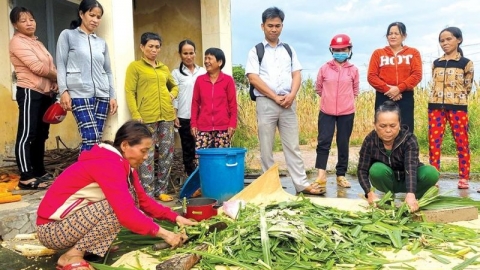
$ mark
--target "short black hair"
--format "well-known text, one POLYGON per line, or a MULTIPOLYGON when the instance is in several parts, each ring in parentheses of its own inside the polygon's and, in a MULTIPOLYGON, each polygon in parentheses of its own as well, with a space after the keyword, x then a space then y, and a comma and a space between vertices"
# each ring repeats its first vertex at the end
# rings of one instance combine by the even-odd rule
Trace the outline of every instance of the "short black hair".
POLYGON ((19 7, 17 6, 12 9, 10 13, 10 20, 13 25, 19 21, 22 14, 23 13, 27 13, 31 15, 33 19, 35 19, 34 15, 32 11, 24 7, 19 7))
POLYGON ((224 52, 221 49, 217 48, 210 48, 205 51, 205 56, 208 55, 213 55, 216 59, 218 61, 222 60, 222 63, 220 67, 222 70, 225 65, 226 61, 224 52))
POLYGON ((140 43, 145 46, 149 40, 158 40, 161 46, 162 44, 162 38, 156 33, 150 32, 146 32, 142 34, 140 39, 140 43))
POLYGON ((281 22, 283 23, 285 16, 284 12, 280 9, 276 7, 271 7, 267 9, 262 13, 262 22, 265 23, 267 19, 280 18, 281 22))

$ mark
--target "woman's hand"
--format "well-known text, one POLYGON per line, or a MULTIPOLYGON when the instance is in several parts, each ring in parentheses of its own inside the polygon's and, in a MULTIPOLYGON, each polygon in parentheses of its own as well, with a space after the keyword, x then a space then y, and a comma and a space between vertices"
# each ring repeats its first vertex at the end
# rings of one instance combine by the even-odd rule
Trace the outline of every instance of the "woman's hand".
POLYGON ((370 191, 368 194, 367 200, 370 206, 371 205, 373 206, 376 207, 376 203, 379 199, 378 196, 373 192, 375 191, 370 191))
POLYGON ((227 132, 228 132, 229 137, 232 138, 235 132, 235 128, 231 127, 229 127, 227 132))
POLYGON ((173 96, 170 92, 169 94, 172 101, 175 99, 174 94, 173 96))
POLYGON ((391 99, 395 101, 394 98, 396 98, 400 93, 401 95, 401 93, 398 87, 396 86, 387 85, 391 88, 383 95, 385 95, 389 97, 391 99))
POLYGON ((52 82, 51 87, 51 91, 55 93, 59 92, 58 91, 58 84, 56 82, 52 82))
POLYGON ((397 101, 401 100, 402 96, 402 94, 398 94, 397 96, 391 98, 391 100, 396 101, 397 101))
POLYGON ((176 233, 166 230, 161 227, 160 227, 158 232, 156 236, 161 238, 165 240, 164 241, 170 245, 172 249, 174 249, 182 245, 188 238, 188 237, 184 232, 176 233))
POLYGON ((179 128, 181 127, 180 122, 178 118, 179 117, 175 118, 174 123, 174 127, 179 128))
POLYGON ((419 207, 418 202, 414 193, 407 193, 405 198, 405 202, 409 207, 411 212, 415 212, 419 210, 419 207))
POLYGON ((183 226, 187 225, 189 226, 193 226, 198 224, 198 222, 194 221, 191 220, 179 215, 178 217, 177 215, 176 222, 179 226, 183 226))
POLYGON ((117 112, 118 106, 116 100, 117 99, 110 99, 109 105, 111 106, 109 106, 110 110, 110 114, 113 115, 117 112))
POLYGON ((65 90, 62 94, 60 98, 60 104, 62 108, 66 111, 71 111, 72 109, 72 103, 68 90, 65 90))
POLYGON ((191 131, 192 136, 196 137, 198 133, 198 128, 194 127, 193 127, 192 126, 191 131))

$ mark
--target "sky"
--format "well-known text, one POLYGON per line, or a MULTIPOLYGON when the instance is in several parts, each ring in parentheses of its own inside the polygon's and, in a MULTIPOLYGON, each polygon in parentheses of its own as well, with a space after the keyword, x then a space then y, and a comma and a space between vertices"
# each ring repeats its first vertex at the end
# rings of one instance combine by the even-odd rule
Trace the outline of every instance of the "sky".
POLYGON ((318 70, 325 62, 332 58, 328 48, 332 37, 341 33, 349 35, 353 43, 353 56, 350 61, 358 67, 360 75, 360 87, 363 91, 372 89, 366 79, 369 60, 371 55, 374 50, 388 45, 385 35, 389 24, 396 21, 404 22, 407 29, 407 38, 404 44, 419 50, 422 56, 424 77, 419 86, 426 87, 431 79, 431 63, 443 53, 438 43, 438 36, 441 30, 449 26, 459 27, 463 33, 464 40, 461 46, 464 52, 464 56, 473 61, 477 71, 474 79, 480 83, 480 4, 473 0, 352 0, 231 0, 232 38, 232 64, 245 66, 248 52, 253 46, 264 39, 264 35, 261 29, 261 15, 264 10, 272 6, 276 6, 284 11, 285 17, 283 29, 280 39, 293 47, 296 51, 303 68, 302 75, 304 79, 311 78, 315 81, 318 70))

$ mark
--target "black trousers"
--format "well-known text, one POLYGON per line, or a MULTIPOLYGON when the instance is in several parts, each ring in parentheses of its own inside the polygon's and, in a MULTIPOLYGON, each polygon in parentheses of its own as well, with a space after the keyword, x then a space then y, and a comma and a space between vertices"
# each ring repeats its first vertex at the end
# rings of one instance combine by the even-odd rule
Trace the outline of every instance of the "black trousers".
POLYGON ((348 168, 349 154, 349 141, 353 129, 354 119, 354 113, 348 115, 336 116, 329 115, 322 112, 320 112, 318 118, 318 142, 316 150, 317 155, 316 160, 315 168, 325 170, 327 163, 336 125, 336 139, 338 154, 338 158, 336 166, 336 176, 345 176, 348 168))
POLYGON ((185 172, 189 175, 194 171, 196 167, 195 160, 195 139, 191 133, 190 119, 179 118, 180 126, 178 130, 180 136, 183 156, 183 160, 185 172))
POLYGON ((46 173, 44 165, 45 142, 48 138, 49 129, 49 125, 42 120, 44 114, 48 108, 55 100, 50 96, 45 95, 33 90, 17 87, 16 98, 19 109, 19 115, 18 126, 15 149, 16 162, 20 173, 20 180, 27 180, 36 177, 42 176, 46 173))
MULTIPOLYGON (((396 102, 400 109, 401 118, 401 122, 402 126, 404 125, 408 126, 408 130, 412 133, 414 132, 414 91, 404 91, 402 94, 402 99, 396 102)), ((375 112, 386 100, 390 100, 390 98, 382 93, 376 91, 375 106, 375 112)))

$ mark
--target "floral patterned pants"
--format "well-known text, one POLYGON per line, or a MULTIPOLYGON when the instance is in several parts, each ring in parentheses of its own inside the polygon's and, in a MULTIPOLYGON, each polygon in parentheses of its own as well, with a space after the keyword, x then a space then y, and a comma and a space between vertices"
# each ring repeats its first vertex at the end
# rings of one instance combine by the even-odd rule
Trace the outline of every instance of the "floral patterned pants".
POLYGON ((158 197, 161 194, 167 193, 167 187, 170 176, 171 166, 173 161, 174 145, 174 121, 160 121, 155 123, 146 124, 153 133, 153 143, 151 148, 149 151, 147 160, 145 160, 139 168, 140 181, 141 181, 143 187, 148 195, 154 198, 158 197))
POLYGON ((227 130, 224 130, 220 131, 200 131, 197 133, 196 140, 196 149, 209 148, 226 148, 230 147, 231 143, 231 139, 229 135, 227 130))

